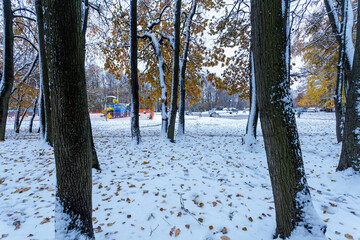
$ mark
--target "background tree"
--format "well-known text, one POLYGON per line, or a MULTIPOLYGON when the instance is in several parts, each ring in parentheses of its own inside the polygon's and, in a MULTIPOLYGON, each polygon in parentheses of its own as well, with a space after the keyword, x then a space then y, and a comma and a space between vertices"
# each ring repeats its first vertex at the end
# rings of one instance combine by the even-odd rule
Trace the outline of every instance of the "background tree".
POLYGON ((171 142, 174 142, 175 128, 176 114, 178 109, 177 105, 178 99, 179 79, 180 67, 180 34, 181 12, 181 0, 176 0, 174 10, 175 14, 174 15, 174 24, 173 59, 173 69, 171 95, 170 118, 167 137, 169 138, 171 142))
POLYGON ((51 117, 50 94, 49 80, 48 73, 48 66, 46 56, 46 48, 45 50, 46 45, 44 37, 44 22, 43 15, 42 0, 35 0, 35 8, 37 21, 38 33, 38 44, 40 59, 40 89, 41 87, 40 96, 40 118, 41 128, 40 126, 42 136, 45 141, 51 146, 53 146, 53 137, 52 128, 51 121, 52 123, 51 117))
POLYGON ((131 131, 133 139, 138 145, 141 141, 139 122, 139 92, 138 94, 139 88, 138 80, 137 53, 137 0, 131 0, 130 13, 130 61, 131 83, 131 131))
POLYGON ((3 45, 4 43, 3 58, 3 62, 4 60, 3 67, 2 78, 0 84, 0 141, 4 141, 5 139, 6 119, 7 121, 9 98, 13 87, 14 77, 14 60, 13 49, 14 44, 13 23, 13 16, 11 6, 11 0, 3 0, 3 16, 4 36, 3 45))
POLYGON ((186 86, 185 88, 186 82, 185 83, 186 73, 186 66, 187 66, 189 50, 191 33, 191 27, 194 15, 195 15, 197 7, 198 2, 197 0, 193 0, 191 10, 186 20, 186 24, 185 41, 183 51, 180 68, 180 84, 179 105, 179 119, 178 134, 180 137, 184 135, 185 131, 185 115, 186 95, 186 86))
POLYGON ((48 45, 47 54, 50 81, 52 88, 52 121, 54 133, 54 148, 56 168, 57 188, 56 196, 57 202, 55 214, 56 226, 56 238, 68 238, 73 239, 78 238, 82 235, 89 239, 95 239, 92 224, 92 203, 91 199, 92 193, 91 151, 89 151, 91 145, 88 109, 87 105, 83 42, 81 28, 81 0, 63 1, 46 0, 43 7, 48 10, 44 14, 46 40, 48 45), (77 114, 72 114, 75 106, 77 114))
POLYGON ((302 226, 317 235, 324 231, 322 224, 316 222, 315 214, 310 217, 305 216, 314 212, 306 179, 295 118, 292 108, 292 101, 290 97, 290 61, 289 0, 274 0, 261 1, 251 0, 251 6, 252 44, 254 52, 254 61, 257 98, 264 141, 275 203, 276 219, 276 236, 283 238, 288 238, 296 226, 302 226))
MULTIPOLYGON (((167 107, 169 101, 167 92, 170 92, 173 54, 172 47, 173 45, 171 40, 173 32, 173 11, 171 11, 171 1, 163 2, 149 0, 140 2, 138 8, 138 38, 139 53, 138 58, 142 67, 139 73, 140 95, 140 102, 143 107, 154 108, 159 100, 162 107, 163 128, 161 135, 166 137, 167 129, 167 107)), ((196 13, 194 17, 190 42, 186 75, 186 81, 187 101, 190 106, 200 100, 201 88, 201 80, 204 73, 202 67, 207 60, 206 56, 210 51, 205 48, 204 44, 203 35, 207 25, 207 20, 202 16, 205 10, 209 1, 204 1, 196 13)), ((112 19, 113 28, 111 33, 112 35, 102 47, 106 58, 105 69, 119 78, 124 73, 129 74, 128 56, 129 39, 128 12, 127 6, 114 5, 116 15, 112 19)), ((183 3, 184 15, 188 16, 192 2, 188 1, 183 3)), ((186 34, 181 35, 181 47, 182 53, 186 34)), ((183 33, 186 18, 182 18, 181 27, 181 33, 183 33)))

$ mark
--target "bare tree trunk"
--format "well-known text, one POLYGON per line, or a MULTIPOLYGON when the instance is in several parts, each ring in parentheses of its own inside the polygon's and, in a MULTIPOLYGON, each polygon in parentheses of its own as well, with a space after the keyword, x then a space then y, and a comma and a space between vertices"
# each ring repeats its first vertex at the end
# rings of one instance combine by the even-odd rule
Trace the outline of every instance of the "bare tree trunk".
POLYGON ((87 239, 94 239, 94 233, 92 223, 92 174, 91 167, 92 163, 91 144, 88 107, 87 101, 83 44, 81 28, 81 0, 56 1, 46 0, 43 8, 48 10, 44 14, 47 49, 47 55, 50 81, 52 89, 51 100, 52 117, 57 184, 55 216, 56 239, 79 239, 83 237, 87 239))
POLYGON ((3 51, 3 69, 2 78, 0 84, 0 141, 5 141, 6 120, 7 122, 8 108, 9 100, 11 91, 12 91, 14 79, 14 71, 13 48, 14 44, 13 23, 13 16, 11 8, 11 0, 3 0, 3 33, 4 37, 3 44, 4 44, 3 51))
POLYGON ((51 119, 50 93, 48 70, 48 66, 46 56, 46 46, 44 36, 44 22, 43 15, 42 0, 35 0, 35 9, 37 17, 38 35, 39 46, 40 64, 40 108, 40 119, 42 136, 45 141, 51 146, 53 146, 53 135, 51 119))
POLYGON ((193 0, 193 3, 191 11, 189 16, 188 16, 186 28, 186 36, 183 53, 182 60, 180 75, 180 87, 179 108, 179 119, 178 132, 178 136, 183 136, 185 132, 185 101, 186 97, 185 86, 186 71, 187 61, 189 49, 191 32, 191 25, 193 17, 195 14, 197 6, 197 0, 193 0))
POLYGON ((139 122, 139 85, 138 81, 137 50, 137 0, 131 0, 130 13, 130 59, 131 83, 131 128, 132 138, 138 145, 141 141, 139 122))
POLYGON ((36 115, 36 110, 38 101, 38 97, 37 97, 34 102, 33 109, 33 114, 30 120, 29 129, 29 133, 32 133, 33 129, 33 125, 34 119, 36 115))
POLYGON ((21 106, 20 103, 16 111, 14 121, 14 125, 13 130, 14 128, 14 133, 19 133, 19 128, 20 116, 21 110, 21 106))
POLYGON ((181 12, 181 0, 175 0, 174 16, 174 38, 173 61, 173 65, 172 86, 171 97, 170 116, 168 129, 167 136, 170 141, 174 143, 175 128, 176 116, 178 108, 177 104, 178 98, 179 79, 180 65, 180 34, 181 12))
POLYGON ((276 237, 288 238, 296 226, 305 228, 315 235, 323 235, 324 227, 314 212, 303 163, 300 145, 290 92, 290 55, 289 10, 290 0, 265 0, 261 1, 251 0, 252 44, 253 48, 257 99, 269 170, 275 204, 276 216, 276 237))
POLYGON ((343 116, 342 99, 342 94, 344 79, 343 62, 342 64, 343 58, 343 50, 342 48, 339 54, 338 69, 336 84, 336 93, 334 97, 335 114, 336 118, 336 133, 338 144, 342 141, 343 136, 344 120, 343 116))
MULTIPOLYGON (((355 52, 352 71, 351 77, 349 79, 349 88, 347 96, 345 118, 345 123, 343 141, 342 149, 339 164, 337 170, 341 171, 348 168, 352 168, 359 173, 360 169, 360 107, 359 109, 360 103, 360 44, 360 26, 358 23, 357 29, 355 52)), ((358 2, 358 22, 360 21, 360 6, 358 2)))
MULTIPOLYGON (((92 164, 92 168, 99 170, 101 170, 94 142, 91 123, 89 112, 88 114, 88 118, 89 134, 89 138, 91 138, 91 145, 90 152, 91 150, 91 155, 92 161, 91 159, 92 164)), ((88 20, 89 12, 89 4, 88 0, 84 0, 84 7, 82 27, 81 33, 82 33, 83 48, 84 54, 84 60, 85 62, 86 50, 86 33, 88 20)))
POLYGON ((256 143, 256 135, 258 119, 258 109, 256 97, 255 75, 254 70, 254 62, 252 50, 250 52, 250 59, 249 57, 250 63, 250 109, 246 130, 246 135, 244 136, 244 140, 245 144, 249 147, 256 143))

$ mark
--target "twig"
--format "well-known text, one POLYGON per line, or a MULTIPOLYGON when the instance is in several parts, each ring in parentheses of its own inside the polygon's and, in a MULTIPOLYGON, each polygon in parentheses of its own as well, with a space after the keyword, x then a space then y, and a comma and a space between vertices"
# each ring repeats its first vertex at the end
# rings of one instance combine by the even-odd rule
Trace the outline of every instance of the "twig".
POLYGON ((171 225, 165 218, 161 217, 167 224, 171 226, 171 225))
POLYGON ((187 213, 191 216, 201 225, 203 224, 197 219, 196 218, 189 210, 185 208, 182 196, 182 194, 178 194, 180 195, 180 199, 181 209, 187 213))
MULTIPOLYGON (((157 226, 154 230, 151 229, 150 236, 152 236, 152 233, 159 227, 159 223, 157 226)), ((152 228, 150 227, 150 228, 152 228)))

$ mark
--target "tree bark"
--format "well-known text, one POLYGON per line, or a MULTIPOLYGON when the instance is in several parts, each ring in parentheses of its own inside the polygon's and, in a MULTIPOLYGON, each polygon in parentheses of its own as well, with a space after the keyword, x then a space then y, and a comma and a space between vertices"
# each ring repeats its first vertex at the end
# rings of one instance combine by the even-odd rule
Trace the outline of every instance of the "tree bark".
POLYGON ((249 66, 250 70, 250 109, 246 130, 246 134, 244 137, 245 144, 249 147, 256 143, 256 135, 258 119, 258 114, 259 110, 257 105, 256 94, 255 78, 254 67, 254 62, 252 48, 251 48, 249 61, 250 60, 249 66))
POLYGON ((344 57, 344 49, 343 40, 341 41, 342 43, 340 49, 338 63, 338 69, 337 76, 335 93, 334 100, 335 111, 336 121, 336 134, 338 143, 342 142, 343 134, 344 121, 343 116, 342 99, 342 95, 344 83, 344 63, 343 65, 344 57))
MULTIPOLYGON (((90 116, 88 112, 88 119, 89 133, 89 137, 91 140, 91 145, 90 152, 91 150, 91 155, 92 161, 91 159, 92 164, 92 168, 99 170, 101 170, 94 142, 92 130, 90 116)), ((83 45, 84 56, 84 60, 85 62, 86 52, 86 34, 89 12, 89 4, 88 0, 84 0, 84 9, 82 27, 82 32, 81 30, 83 45)))
POLYGON ((34 119, 36 115, 36 110, 38 102, 38 97, 37 97, 34 102, 33 110, 33 114, 30 120, 29 127, 29 133, 32 133, 33 129, 33 125, 34 119))
POLYGON ((180 64, 180 34, 181 12, 181 0, 175 0, 174 16, 174 38, 173 61, 173 65, 172 86, 171 97, 170 116, 168 129, 167 136, 170 141, 174 143, 175 128, 176 116, 178 108, 178 103, 177 105, 178 99, 179 80, 180 64))
POLYGON ((137 54, 137 0, 131 0, 130 13, 130 60, 131 82, 131 128, 132 138, 138 145, 141 141, 139 122, 139 88, 138 77, 137 54))
POLYGON ((14 121, 14 133, 19 133, 19 127, 20 129, 19 124, 20 120, 21 106, 19 105, 16 111, 14 121))
POLYGON ((14 65, 13 48, 14 44, 13 23, 13 16, 11 8, 11 0, 3 0, 3 32, 4 36, 3 45, 4 43, 3 52, 3 69, 2 78, 0 84, 0 141, 4 141, 5 139, 6 124, 8 112, 8 107, 10 95, 13 87, 14 79, 14 65))
POLYGON ((44 5, 45 13, 44 17, 47 48, 47 56, 52 99, 51 103, 55 159, 57 184, 55 218, 56 239, 78 239, 82 236, 88 239, 94 239, 94 235, 92 223, 92 198, 91 144, 88 108, 86 89, 83 43, 81 28, 81 0, 70 0, 66 1, 56 0, 45 0, 44 5))
MULTIPOLYGON (((337 170, 341 171, 348 168, 352 168, 359 173, 360 169, 360 104, 360 26, 358 23, 357 30, 355 52, 353 64, 352 73, 349 79, 349 85, 346 104, 345 121, 343 141, 342 149, 339 164, 337 170)), ((360 7, 358 4, 358 21, 360 21, 360 7)))
POLYGON ((39 51, 40 59, 40 99, 41 97, 40 103, 41 107, 40 108, 40 113, 41 133, 44 140, 51 146, 53 146, 53 138, 51 118, 50 93, 49 81, 48 70, 48 66, 46 56, 46 45, 44 37, 44 20, 43 15, 42 0, 35 0, 35 8, 37 20, 38 32, 39 51))
POLYGON ((290 0, 265 0, 261 1, 251 0, 251 15, 252 35, 257 99, 269 170, 275 204, 276 218, 276 237, 287 238, 296 226, 301 226, 317 234, 323 234, 323 227, 319 221, 315 223, 314 211, 304 169, 300 145, 290 92, 289 62, 290 56, 289 15, 289 8, 290 0), (310 218, 307 214, 312 214, 310 218))
POLYGON ((179 119, 178 132, 178 136, 183 136, 185 132, 185 101, 186 97, 185 84, 186 73, 187 61, 190 43, 191 29, 192 20, 194 15, 195 15, 198 1, 197 0, 193 0, 193 3, 191 11, 189 16, 188 17, 186 27, 186 36, 183 53, 180 74, 180 83, 179 110, 179 119))

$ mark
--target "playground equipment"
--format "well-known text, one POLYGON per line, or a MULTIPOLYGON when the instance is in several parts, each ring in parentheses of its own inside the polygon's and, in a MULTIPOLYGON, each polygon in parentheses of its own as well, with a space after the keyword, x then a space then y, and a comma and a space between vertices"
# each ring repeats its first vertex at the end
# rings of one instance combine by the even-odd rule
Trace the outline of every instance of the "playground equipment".
MULTIPOLYGON (((106 96, 104 99, 104 110, 102 111, 105 117, 105 119, 118 118, 126 117, 130 116, 131 109, 130 108, 130 104, 120 103, 119 102, 119 97, 117 96, 106 96)), ((148 109, 140 109, 139 112, 139 118, 142 119, 153 119, 154 115, 154 112, 153 112, 148 109)))
POLYGON ((126 104, 123 104, 119 103, 118 97, 114 96, 108 96, 104 98, 104 103, 105 101, 103 113, 106 119, 114 118, 125 117, 130 116, 130 106, 126 104))

